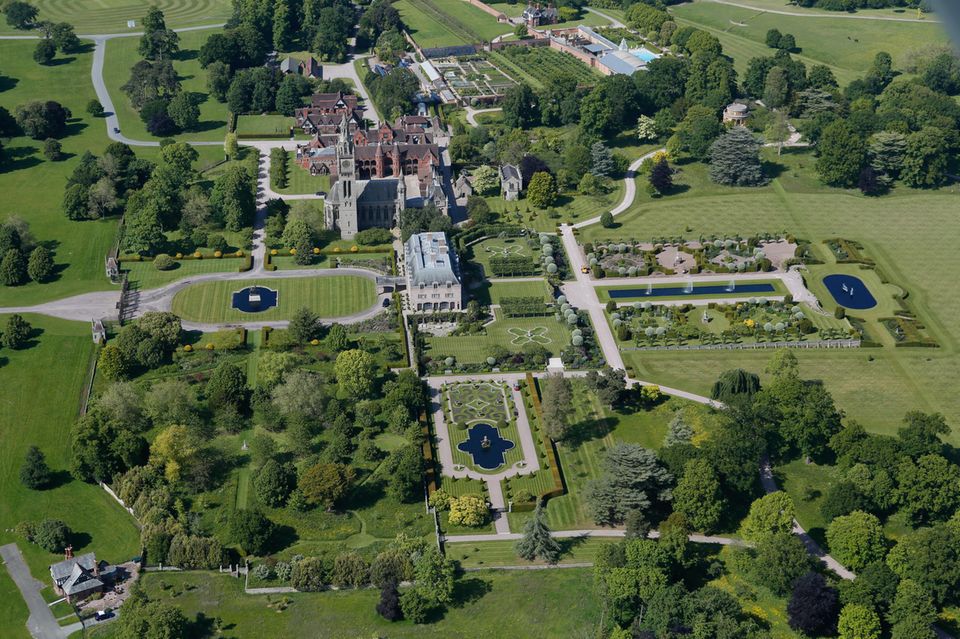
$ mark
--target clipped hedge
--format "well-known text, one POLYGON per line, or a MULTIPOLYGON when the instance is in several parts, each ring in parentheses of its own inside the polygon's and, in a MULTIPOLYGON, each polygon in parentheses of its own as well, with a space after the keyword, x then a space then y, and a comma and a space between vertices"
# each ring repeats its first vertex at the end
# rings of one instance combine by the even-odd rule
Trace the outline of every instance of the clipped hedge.
POLYGON ((540 425, 540 435, 553 481, 554 488, 541 494, 539 498, 545 501, 563 495, 566 491, 554 443, 543 430, 544 420, 538 387, 535 379, 531 372, 526 372, 526 382, 530 395, 532 404, 540 425))
POLYGON ((250 254, 244 257, 244 261, 238 269, 238 272, 246 272, 252 270, 253 266, 253 258, 250 254))
POLYGON ((431 495, 438 489, 436 468, 437 462, 434 456, 429 421, 425 412, 421 412, 419 419, 424 437, 424 441, 422 445, 422 452, 425 463, 425 478, 428 496, 431 495))

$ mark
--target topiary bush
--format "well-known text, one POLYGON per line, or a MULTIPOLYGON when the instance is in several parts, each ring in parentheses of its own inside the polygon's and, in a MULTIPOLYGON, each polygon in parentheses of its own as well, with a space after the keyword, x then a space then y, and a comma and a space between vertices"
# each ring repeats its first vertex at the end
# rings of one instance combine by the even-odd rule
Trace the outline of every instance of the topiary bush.
POLYGON ((156 270, 163 271, 173 270, 177 265, 176 261, 169 255, 165 254, 159 254, 154 258, 153 264, 156 270))

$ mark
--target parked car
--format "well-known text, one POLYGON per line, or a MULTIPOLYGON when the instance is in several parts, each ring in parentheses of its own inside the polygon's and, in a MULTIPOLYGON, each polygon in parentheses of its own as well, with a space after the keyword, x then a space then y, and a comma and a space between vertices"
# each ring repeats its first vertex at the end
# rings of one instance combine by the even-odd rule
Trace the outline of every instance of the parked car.
POLYGON ((317 191, 315 195, 318 197, 325 197, 327 196, 327 192, 323 191, 317 191))
POLYGON ((513 385, 513 390, 518 392, 522 389, 521 388, 519 381, 515 381, 513 385))
POLYGON ((95 617, 96 621, 103 621, 110 618, 114 616, 112 609, 109 608, 96 612, 95 617))

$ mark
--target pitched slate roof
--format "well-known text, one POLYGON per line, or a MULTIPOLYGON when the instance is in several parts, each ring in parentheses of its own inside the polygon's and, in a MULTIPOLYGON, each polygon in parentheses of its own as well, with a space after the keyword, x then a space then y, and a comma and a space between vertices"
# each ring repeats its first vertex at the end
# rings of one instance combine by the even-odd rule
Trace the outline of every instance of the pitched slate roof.
POLYGON ((103 587, 104 583, 99 579, 95 573, 97 566, 95 554, 91 552, 59 562, 50 566, 51 577, 56 585, 67 595, 71 595, 103 587))

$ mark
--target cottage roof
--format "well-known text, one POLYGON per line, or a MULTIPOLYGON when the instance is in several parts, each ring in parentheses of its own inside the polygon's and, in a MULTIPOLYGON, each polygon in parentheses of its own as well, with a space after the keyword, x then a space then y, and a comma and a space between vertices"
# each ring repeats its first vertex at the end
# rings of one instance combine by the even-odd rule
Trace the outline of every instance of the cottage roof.
POLYGON ((96 566, 96 562, 95 553, 91 552, 61 561, 50 566, 50 574, 55 583, 61 583, 70 576, 75 566, 79 565, 81 567, 92 571, 96 566))
POLYGON ((500 165, 500 173, 501 181, 522 181, 520 170, 517 166, 508 164, 500 165))

